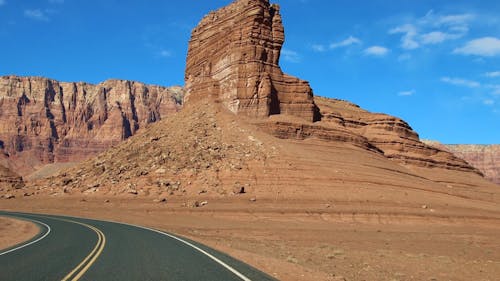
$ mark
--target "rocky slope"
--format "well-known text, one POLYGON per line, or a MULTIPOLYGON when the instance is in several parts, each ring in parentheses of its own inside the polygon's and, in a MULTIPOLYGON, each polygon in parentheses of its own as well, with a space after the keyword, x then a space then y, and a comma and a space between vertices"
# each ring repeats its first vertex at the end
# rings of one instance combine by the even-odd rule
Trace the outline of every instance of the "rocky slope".
POLYGON ((368 143, 373 147, 377 149, 386 157, 404 165, 424 167, 433 167, 481 174, 479 171, 460 158, 446 151, 426 144, 420 141, 418 134, 403 120, 399 118, 385 114, 376 113, 372 113, 365 110, 356 105, 346 101, 316 97, 315 100, 321 111, 322 119, 319 123, 323 127, 345 130, 356 136, 365 138, 368 143))
POLYGON ((496 144, 492 145, 448 145, 433 141, 424 141, 425 143, 450 152, 463 159, 483 173, 486 178, 500 185, 500 145, 496 144))
POLYGON ((464 161, 445 151, 440 150, 420 142, 418 136, 407 123, 398 118, 382 114, 373 114, 348 103, 324 99, 314 99, 312 91, 307 82, 283 74, 279 66, 280 53, 284 40, 284 31, 278 5, 270 4, 268 0, 253 0, 251 1, 237 1, 204 17, 193 31, 189 46, 185 76, 186 80, 186 102, 208 96, 214 97, 233 113, 256 117, 273 116, 270 120, 260 125, 267 132, 281 138, 297 138, 318 137, 326 140, 348 142, 371 151, 376 151, 400 163, 428 167, 435 167, 480 173, 464 161), (320 114, 318 106, 322 109, 320 114))
POLYGON ((143 127, 179 110, 182 102, 182 89, 178 87, 169 88, 157 86, 150 86, 137 82, 118 80, 109 80, 97 85, 80 82, 75 83, 61 82, 50 79, 35 77, 0 76, 0 139, 0 151, 9 156, 12 167, 21 174, 28 174, 45 164, 57 162, 76 162, 94 155, 135 134, 139 128, 143 127))
MULTIPOLYGON (((52 179, 39 183, 37 192, 48 192, 52 194, 75 193, 94 194, 121 194, 163 196, 185 195, 192 196, 226 196, 248 193, 265 198, 337 198, 367 200, 383 197, 390 201, 396 199, 382 190, 390 191, 399 194, 407 188, 399 202, 410 202, 411 198, 403 197, 412 192, 424 191, 464 198, 474 196, 479 200, 496 200, 497 195, 487 191, 492 185, 482 178, 480 172, 452 154, 420 142, 418 135, 401 119, 383 114, 370 113, 349 102, 316 97, 310 108, 318 106, 322 120, 313 122, 312 115, 294 114, 298 111, 283 111, 265 118, 259 114, 241 114, 232 107, 224 99, 236 88, 219 87, 209 75, 194 79, 191 75, 192 67, 212 61, 212 55, 227 51, 225 44, 213 45, 204 53, 189 52, 186 79, 188 95, 182 111, 151 126, 117 146, 52 179), (213 85, 217 91, 213 92, 207 85, 213 85), (485 192, 474 193, 478 188, 485 192)), ((277 7, 264 0, 239 0, 204 19, 192 34, 191 49, 204 29, 209 35, 206 40, 218 36, 218 26, 223 26, 236 14, 238 21, 233 20, 231 29, 238 30, 237 25, 246 31, 248 23, 257 24, 272 22, 272 14, 276 15, 277 7)), ((240 39, 258 50, 265 40, 255 41, 253 33, 243 32, 240 39)), ((274 67, 248 69, 242 77, 253 77, 276 71, 274 67)), ((254 59, 257 65, 273 65, 265 55, 254 59)), ((220 71, 229 74, 237 69, 222 67, 220 71)), ((296 96, 283 90, 280 100, 287 100, 287 95, 296 96)))
POLYGON ((2 196, 5 196, 9 192, 14 189, 19 189, 24 187, 24 183, 22 177, 21 177, 10 169, 9 166, 8 157, 0 152, 0 194, 7 193, 2 196))
POLYGON ((204 17, 193 31, 189 45, 185 76, 186 88, 186 101, 209 95, 215 96, 230 110, 235 113, 256 117, 265 117, 276 114, 286 114, 300 117, 311 122, 317 117, 317 110, 314 104, 312 90, 307 82, 283 73, 279 65, 280 52, 284 41, 284 31, 279 6, 264 0, 254 1, 237 1, 204 17))

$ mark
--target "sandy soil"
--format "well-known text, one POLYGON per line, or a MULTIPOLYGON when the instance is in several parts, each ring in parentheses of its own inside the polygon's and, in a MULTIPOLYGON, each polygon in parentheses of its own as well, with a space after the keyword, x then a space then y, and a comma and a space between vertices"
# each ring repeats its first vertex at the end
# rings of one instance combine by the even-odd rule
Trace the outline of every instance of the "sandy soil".
POLYGON ((77 198, 70 196, 59 198, 29 198, 2 201, 3 209, 31 212, 73 215, 120 221, 155 227, 191 238, 228 253, 282 280, 493 280, 498 280, 500 270, 500 213, 452 209, 442 206, 430 209, 369 203, 357 204, 350 202, 327 203, 319 201, 283 201, 277 202, 261 200, 252 203, 245 196, 228 200, 211 200, 204 208, 190 208, 182 207, 185 198, 172 199, 167 203, 154 203, 151 198, 134 199, 125 197, 105 199, 98 197, 77 198))
POLYGON ((32 238, 39 233, 39 228, 34 224, 30 222, 0 216, 0 250, 5 249, 12 246, 23 242, 28 240, 32 238))

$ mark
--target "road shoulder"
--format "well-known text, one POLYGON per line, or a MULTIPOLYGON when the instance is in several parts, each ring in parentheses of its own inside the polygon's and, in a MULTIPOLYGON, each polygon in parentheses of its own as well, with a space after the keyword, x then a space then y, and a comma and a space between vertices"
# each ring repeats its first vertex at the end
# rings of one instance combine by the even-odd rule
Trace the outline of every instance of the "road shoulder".
POLYGON ((38 226, 32 222, 6 217, 0 216, 0 251, 9 248, 27 241, 33 238, 38 234, 40 230, 38 226))

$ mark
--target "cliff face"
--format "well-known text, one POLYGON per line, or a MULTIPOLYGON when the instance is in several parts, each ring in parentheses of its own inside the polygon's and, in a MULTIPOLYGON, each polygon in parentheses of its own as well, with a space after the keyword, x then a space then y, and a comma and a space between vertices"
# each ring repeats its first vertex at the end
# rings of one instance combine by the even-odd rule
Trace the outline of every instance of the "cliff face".
POLYGON ((22 173, 27 173, 33 170, 33 165, 57 162, 76 162, 94 155, 135 134, 138 129, 150 123, 156 122, 167 115, 177 111, 181 105, 182 88, 168 88, 156 86, 148 86, 141 83, 121 80, 110 80, 97 85, 80 82, 76 83, 59 82, 47 78, 6 76, 0 78, 0 139, 0 150, 9 156, 12 165, 22 173))
POLYGON ((432 146, 420 141, 418 134, 403 120, 399 118, 385 114, 369 112, 352 103, 340 100, 321 98, 314 99, 320 108, 323 117, 321 123, 323 126, 346 130, 355 135, 361 136, 367 140, 367 142, 377 149, 386 157, 390 159, 406 165, 411 165, 420 167, 441 168, 481 174, 478 170, 470 165, 462 159, 445 150, 432 146))
POLYGON ((7 191, 7 192, 13 189, 18 189, 22 187, 24 187, 24 183, 22 177, 21 177, 10 169, 9 164, 10 164, 7 155, 6 155, 0 151, 0 192, 3 191, 7 191))
POLYGON ((259 125, 261 129, 277 137, 285 139, 301 139, 314 138, 329 141, 344 142, 384 156, 401 164, 409 166, 432 168, 440 168, 473 173, 481 175, 481 172, 445 149, 432 146, 421 142, 417 133, 404 121, 396 117, 384 114, 369 112, 352 103, 345 101, 319 97, 315 96, 315 101, 321 113, 321 121, 310 124, 301 123, 297 120, 276 116, 259 125))
MULTIPOLYGON (((283 87, 284 76, 277 65, 282 41, 273 38, 282 38, 282 30, 276 7, 263 0, 240 0, 206 17, 194 31, 187 60, 186 79, 187 94, 185 107, 172 117, 152 125, 134 136, 94 158, 88 160, 52 178, 38 181, 40 191, 56 194, 68 193, 150 195, 163 197, 177 195, 197 196, 204 194, 223 196, 248 193, 272 200, 280 198, 351 200, 366 202, 397 194, 402 195, 394 201, 410 203, 415 199, 407 194, 418 191, 496 202, 497 194, 482 192, 471 197, 471 188, 488 190, 493 184, 483 179, 480 172, 461 159, 446 151, 422 143, 414 130, 403 120, 389 115, 368 112, 349 102, 317 97, 313 99, 309 86, 305 92, 295 90, 306 84, 297 79, 283 87), (322 119, 312 123, 317 109, 322 119), (243 114, 253 118, 242 118, 243 114), (346 195, 341 199, 339 193, 346 195)), ((118 140, 129 136, 120 128, 118 140)), ((97 122, 106 118, 99 114, 93 117, 97 122)), ((112 124, 123 124, 118 117, 112 124)), ((121 105, 118 116, 123 116, 121 105)))
POLYGON ((314 104, 312 90, 307 82, 283 73, 279 66, 279 61, 281 49, 284 42, 284 29, 278 5, 270 5, 268 0, 240 0, 207 15, 192 32, 188 53, 185 76, 186 86, 186 101, 207 96, 215 97, 230 110, 235 113, 258 117, 265 117, 276 114, 286 114, 300 117, 311 122, 315 118, 316 108, 314 104))
POLYGON ((270 4, 268 0, 239 0, 206 16, 193 31, 189 46, 185 76, 186 86, 186 104, 210 95, 218 100, 233 113, 256 117, 273 117, 259 125, 263 130, 280 138, 302 139, 312 137, 333 141, 347 142, 367 150, 381 154, 400 163, 425 167, 436 167, 478 173, 478 171, 451 153, 429 146, 419 141, 417 133, 403 120, 388 115, 370 113, 348 103, 325 99, 314 99, 312 91, 307 82, 284 74, 279 67, 280 52, 284 41, 284 30, 278 6, 270 4))
POLYGON ((492 145, 448 145, 433 141, 424 141, 428 144, 450 152, 463 159, 483 173, 486 178, 495 183, 500 184, 500 145, 496 144, 492 145))

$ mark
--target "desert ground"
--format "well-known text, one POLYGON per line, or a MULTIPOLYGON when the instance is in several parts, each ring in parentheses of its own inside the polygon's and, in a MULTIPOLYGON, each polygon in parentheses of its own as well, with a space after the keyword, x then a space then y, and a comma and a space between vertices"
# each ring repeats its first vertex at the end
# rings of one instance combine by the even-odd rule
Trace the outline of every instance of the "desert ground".
MULTIPOLYGON (((30 198, 6 201, 2 201, 2 209, 8 210, 52 214, 61 214, 132 223, 153 227, 185 236, 227 253, 258 268, 280 280, 496 280, 500 274, 500 218, 499 213, 479 212, 475 215, 465 214, 465 210, 446 210, 445 206, 434 206, 432 210, 425 206, 395 207, 382 203, 326 202, 302 200, 290 200, 278 203, 271 200, 259 200, 252 202, 244 195, 240 198, 229 200, 212 200, 202 208, 187 208, 183 206, 184 198, 173 199, 165 203, 154 202, 151 198, 136 199, 125 196, 106 199, 100 197, 30 198)), ((2 220, 2 234, 5 224, 20 223, 2 220)), ((10 238, 17 233, 1 235, 10 238)))
POLYGON ((23 242, 28 240, 34 237, 39 231, 38 227, 33 223, 26 221, 5 217, 0 217, 0 249, 5 249, 23 242))

